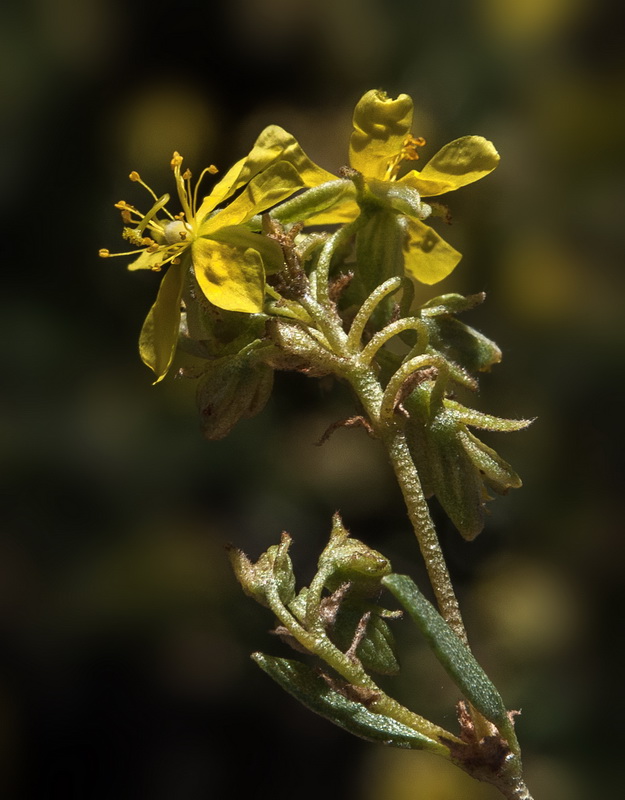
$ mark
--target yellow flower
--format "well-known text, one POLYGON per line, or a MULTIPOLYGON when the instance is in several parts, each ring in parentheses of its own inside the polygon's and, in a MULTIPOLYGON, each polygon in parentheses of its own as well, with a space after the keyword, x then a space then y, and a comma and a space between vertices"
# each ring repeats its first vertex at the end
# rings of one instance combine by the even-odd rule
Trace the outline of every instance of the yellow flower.
MULTIPOLYGON (((334 177, 310 162, 293 137, 277 126, 270 126, 262 132, 248 156, 236 163, 202 201, 198 203, 198 190, 203 177, 218 172, 214 166, 205 169, 192 190, 190 170, 182 171, 182 157, 175 152, 171 162, 181 211, 173 216, 167 209, 169 194, 158 197, 141 179, 137 172, 130 173, 130 179, 140 183, 149 191, 155 202, 145 215, 124 201, 117 204, 125 224, 123 235, 141 253, 128 267, 132 270, 147 269, 159 271, 168 264, 155 302, 147 316, 140 335, 140 353, 143 360, 156 374, 157 382, 165 376, 173 359, 180 325, 182 297, 190 269, 206 299, 215 306, 231 311, 257 313, 263 310, 266 271, 280 270, 282 263, 281 250, 275 242, 245 227, 246 222, 304 187, 318 185, 334 177), (227 206, 215 209, 238 192, 238 196, 227 206)), ((101 249, 100 256, 136 255, 137 251, 113 254, 101 249)))
MULTIPOLYGON (((412 135, 413 102, 408 95, 402 94, 394 100, 379 90, 371 90, 362 97, 355 109, 349 151, 349 166, 362 174, 368 191, 373 200, 403 216, 406 221, 406 239, 404 245, 405 270, 423 283, 432 284, 444 279, 456 266, 462 256, 423 221, 431 211, 430 207, 420 201, 420 197, 430 197, 456 190, 489 174, 499 164, 499 156, 492 143, 480 136, 466 136, 452 141, 435 154, 421 171, 412 169, 400 177, 403 166, 420 158, 417 149, 425 145, 425 141, 412 135)), ((354 199, 345 199, 309 220, 309 224, 325 224, 351 221, 361 212, 354 199)))

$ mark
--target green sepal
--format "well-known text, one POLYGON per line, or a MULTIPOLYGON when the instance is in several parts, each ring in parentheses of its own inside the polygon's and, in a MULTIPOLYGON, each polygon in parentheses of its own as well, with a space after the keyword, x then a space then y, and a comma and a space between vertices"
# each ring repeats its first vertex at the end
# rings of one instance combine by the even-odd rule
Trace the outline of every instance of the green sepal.
POLYGON ((415 413, 418 398, 424 399, 422 390, 413 392, 405 405, 411 416, 407 424, 408 443, 419 474, 423 477, 423 485, 426 496, 435 495, 458 530, 465 539, 472 540, 480 533, 484 526, 485 518, 484 502, 486 498, 481 475, 466 451, 459 436, 459 425, 447 411, 438 412, 430 422, 421 421, 415 413))
POLYGON ((254 653, 251 658, 285 690, 311 710, 351 733, 366 740, 404 749, 423 749, 441 752, 441 744, 387 716, 370 711, 362 704, 348 698, 330 687, 327 682, 311 668, 297 661, 273 657, 260 653, 254 653))
POLYGON ((333 515, 333 523, 329 542, 322 552, 318 562, 318 569, 326 575, 324 586, 333 592, 341 584, 347 582, 351 584, 350 592, 352 597, 370 597, 379 593, 381 577, 391 573, 391 563, 384 555, 357 539, 351 538, 344 526, 338 512, 333 515))
POLYGON ((462 431, 459 435, 464 448, 475 466, 477 466, 482 474, 484 482, 489 488, 500 494, 504 494, 511 488, 521 488, 522 480, 507 462, 499 456, 495 450, 489 447, 468 431, 462 431))
POLYGON ((218 359, 228 355, 235 355, 253 342, 264 337, 267 316, 260 314, 248 314, 220 309, 203 300, 203 296, 187 294, 184 298, 185 309, 182 313, 178 345, 184 351, 205 359, 218 359))
POLYGON ((470 310, 483 302, 485 298, 485 293, 480 293, 472 295, 466 296, 456 293, 450 293, 432 298, 421 306, 421 316, 425 318, 459 313, 470 310))
POLYGON ((321 376, 332 373, 340 372, 341 364, 339 359, 308 332, 304 325, 284 319, 273 318, 267 323, 267 336, 277 346, 271 357, 270 363, 277 369, 301 369, 311 376, 321 376))
MULTIPOLYGON (((389 209, 381 207, 371 212, 369 219, 356 235, 356 257, 358 268, 348 292, 349 299, 359 306, 378 286, 390 278, 404 275, 404 244, 406 236, 404 219, 389 209)), ((371 322, 375 328, 381 328, 389 321, 395 301, 390 295, 379 304, 372 316, 371 322)))
POLYGON ((522 484, 521 479, 507 462, 493 450, 468 431, 467 426, 504 432, 521 430, 530 424, 532 420, 507 420, 470 409, 445 397, 434 408, 432 403, 433 381, 423 381, 404 402, 409 418, 406 429, 409 447, 426 496, 435 495, 454 524, 464 538, 471 540, 483 530, 486 514, 485 503, 489 498, 487 488, 504 495, 510 488, 519 488, 522 484))
POLYGON ((502 355, 500 348, 491 340, 473 328, 461 322, 450 315, 435 315, 424 319, 428 330, 431 346, 441 353, 447 358, 472 373, 487 371, 494 365, 501 361, 502 355))
POLYGON ((258 355, 264 343, 257 339, 236 354, 223 357, 209 363, 199 381, 196 393, 202 433, 209 440, 224 439, 240 419, 253 417, 263 409, 271 393, 273 384, 273 371, 258 355))
POLYGON ((281 603, 287 605, 295 599, 295 579, 291 560, 288 551, 292 540, 287 534, 283 532, 280 544, 272 546, 253 563, 241 550, 234 548, 229 548, 229 557, 236 577, 245 592, 262 605, 271 608, 268 587, 274 586, 281 603))
POLYGON ((458 638, 444 619, 419 590, 411 578, 404 575, 393 574, 384 578, 382 582, 391 592, 414 620, 437 658, 455 684, 470 703, 487 719, 501 729, 509 728, 509 719, 501 696, 467 646, 458 638))
POLYGON ((532 419, 507 419, 483 413, 466 407, 456 401, 446 398, 443 401, 446 408, 452 412, 453 416, 465 425, 484 430, 500 432, 513 432, 522 430, 529 426, 534 420, 532 419))
MULTIPOLYGON (((271 216, 283 224, 299 222, 318 215, 340 202, 355 199, 356 191, 353 182, 349 180, 342 179, 333 181, 329 181, 313 188, 308 189, 299 195, 284 202, 271 211, 271 216)), ((260 227, 260 217, 255 217, 250 222, 260 227)), ((312 224, 321 224, 316 220, 312 219, 312 224)))

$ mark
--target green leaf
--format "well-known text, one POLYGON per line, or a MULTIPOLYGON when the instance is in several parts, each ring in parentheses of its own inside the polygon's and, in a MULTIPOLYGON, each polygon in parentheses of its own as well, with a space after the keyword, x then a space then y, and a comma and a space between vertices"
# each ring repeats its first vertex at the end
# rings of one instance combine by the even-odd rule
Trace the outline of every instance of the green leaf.
POLYGON ((509 724, 507 713, 501 697, 497 690, 466 645, 459 639, 431 603, 424 597, 410 577, 403 575, 392 574, 381 581, 391 592, 412 617, 439 661, 467 700, 487 719, 500 728, 507 728, 509 724))
POLYGON ((353 734, 364 739, 403 749, 429 749, 441 753, 441 745, 437 742, 387 716, 370 711, 362 704, 349 699, 339 692, 331 688, 326 681, 311 668, 297 661, 273 657, 260 653, 254 653, 251 658, 285 690, 310 709, 353 734))
POLYGON ((366 672, 373 672, 386 675, 395 675, 399 673, 399 664, 396 656, 394 638, 388 624, 376 613, 377 607, 371 604, 357 603, 350 602, 349 596, 342 604, 330 633, 331 640, 344 652, 350 647, 358 624, 364 611, 371 610, 372 614, 368 622, 365 635, 356 650, 356 654, 366 672))

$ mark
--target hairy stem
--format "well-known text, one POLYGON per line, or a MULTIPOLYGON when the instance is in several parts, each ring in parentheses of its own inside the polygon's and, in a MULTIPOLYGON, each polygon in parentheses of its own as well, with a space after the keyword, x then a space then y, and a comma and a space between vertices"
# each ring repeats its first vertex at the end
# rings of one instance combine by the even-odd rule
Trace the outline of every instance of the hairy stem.
POLYGON ((366 672, 358 659, 350 657, 338 649, 330 640, 324 632, 308 630, 300 624, 280 600, 276 587, 270 583, 266 588, 268 601, 272 610, 280 622, 304 648, 321 659, 352 685, 369 689, 375 696, 369 707, 373 711, 392 718, 421 733, 431 739, 431 745, 427 748, 448 758, 449 748, 441 743, 442 739, 460 743, 459 739, 444 729, 408 709, 382 691, 366 672))
POLYGON ((375 431, 384 444, 406 504, 408 515, 416 535, 440 612, 457 636, 466 644, 467 638, 458 603, 418 474, 410 453, 405 435, 398 422, 383 420, 380 415, 384 393, 371 368, 350 369, 347 377, 361 402, 367 411, 375 431))

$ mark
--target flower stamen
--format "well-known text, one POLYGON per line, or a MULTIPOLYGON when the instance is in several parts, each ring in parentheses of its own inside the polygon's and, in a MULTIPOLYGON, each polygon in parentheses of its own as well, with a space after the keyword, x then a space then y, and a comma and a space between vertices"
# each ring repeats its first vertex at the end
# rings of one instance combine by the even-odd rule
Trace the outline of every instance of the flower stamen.
POLYGON ((414 137, 411 133, 405 137, 402 145, 401 150, 389 160, 384 180, 392 181, 396 180, 401 166, 404 161, 412 161, 420 159, 416 148, 425 146, 426 140, 422 137, 414 137))
POLYGON ((192 208, 193 206, 194 214, 197 210, 198 206, 197 201, 198 195, 198 191, 201 183, 204 177, 207 173, 213 175, 218 174, 218 168, 212 164, 203 170, 200 175, 196 183, 193 195, 192 208))

